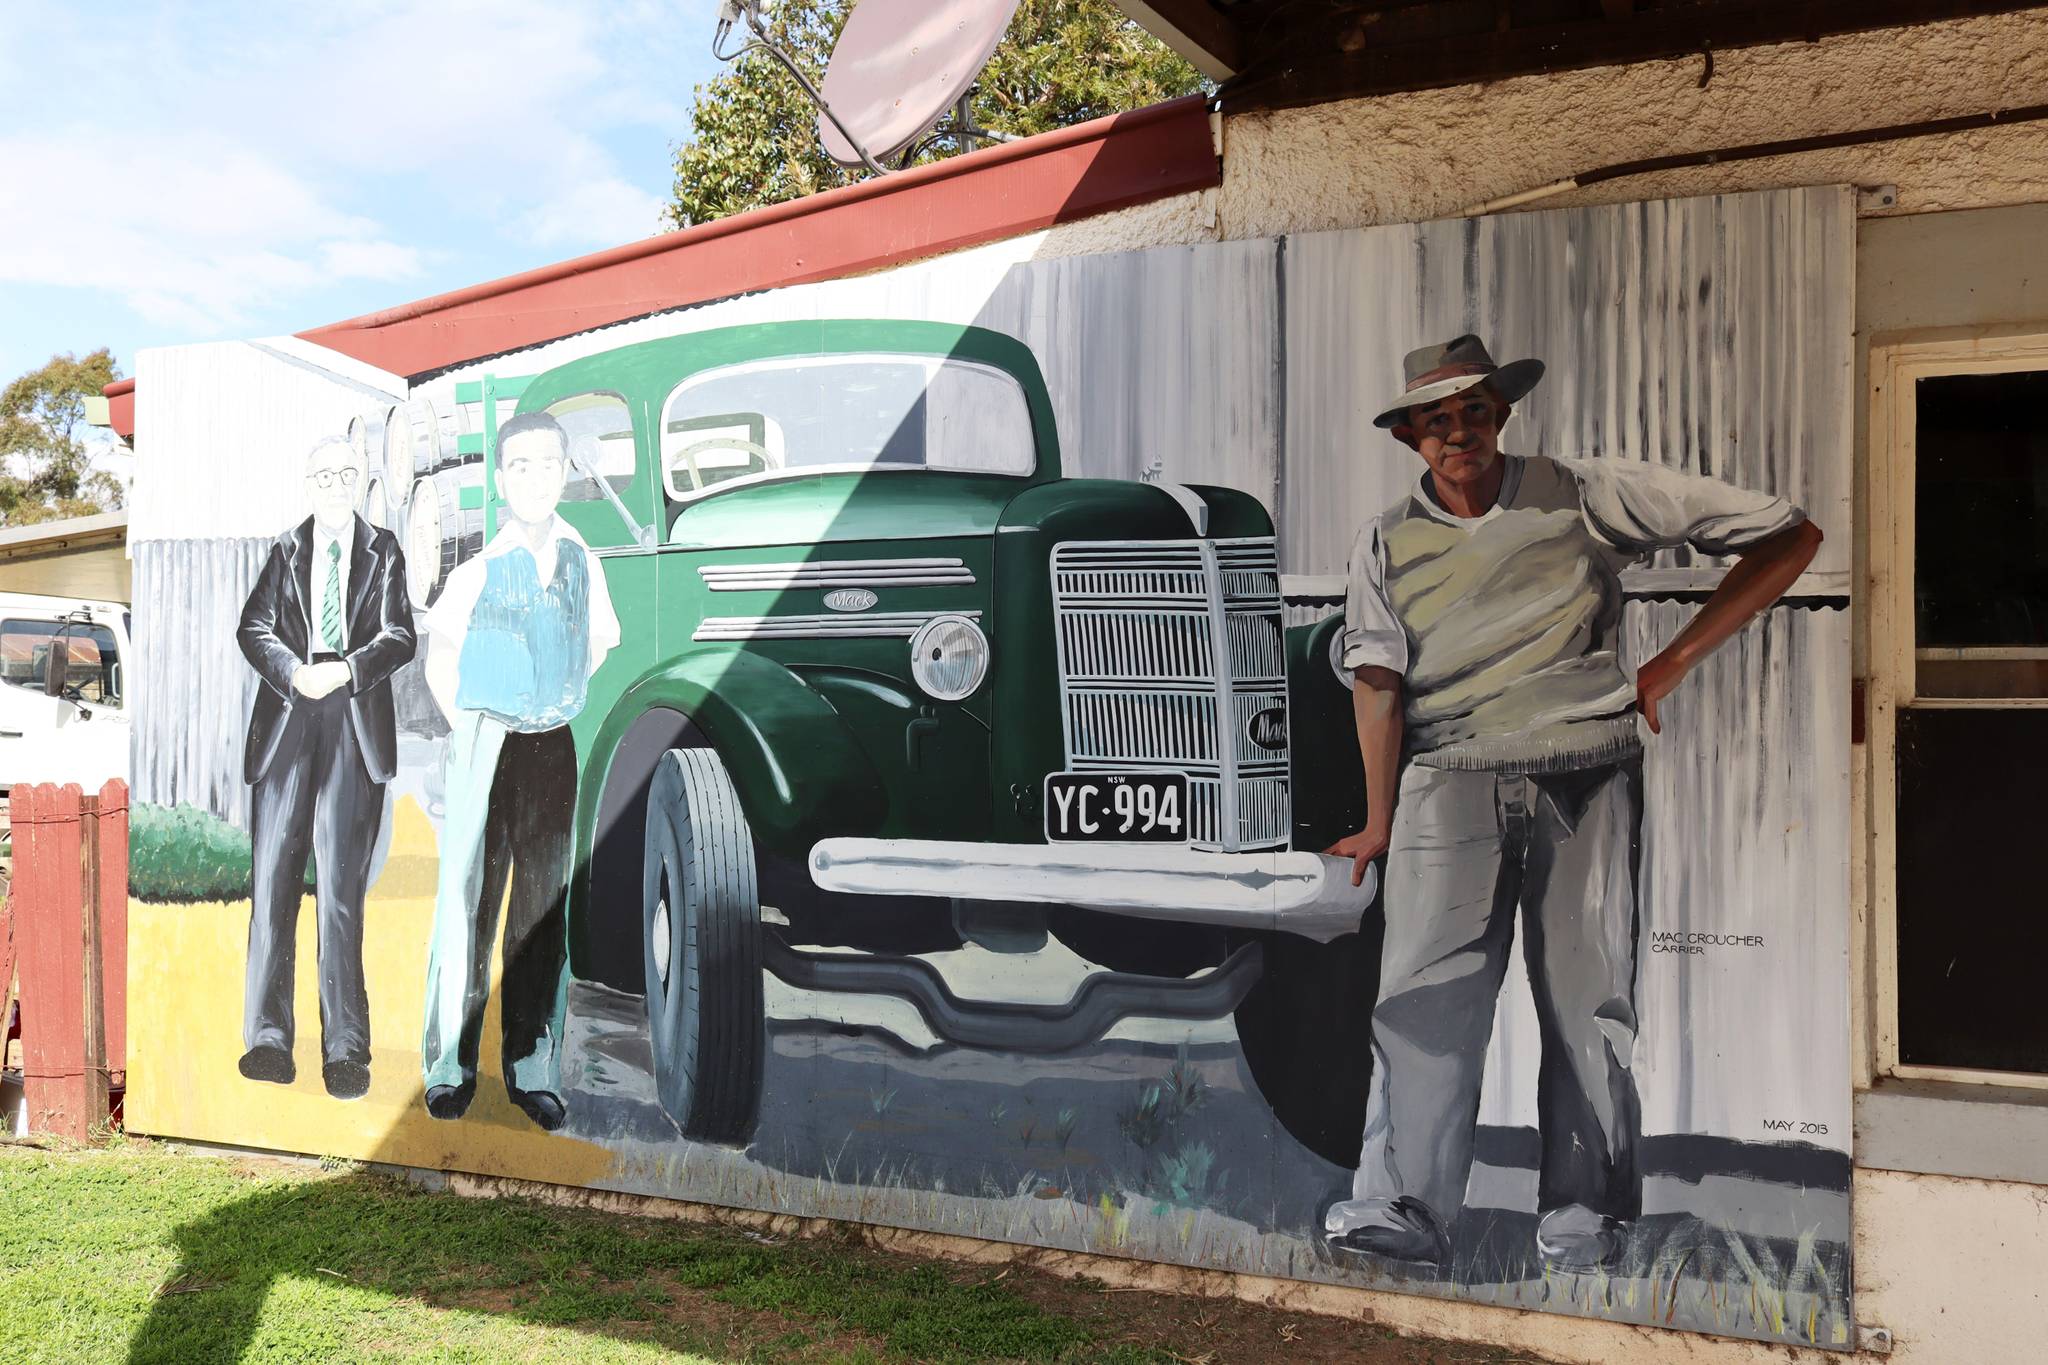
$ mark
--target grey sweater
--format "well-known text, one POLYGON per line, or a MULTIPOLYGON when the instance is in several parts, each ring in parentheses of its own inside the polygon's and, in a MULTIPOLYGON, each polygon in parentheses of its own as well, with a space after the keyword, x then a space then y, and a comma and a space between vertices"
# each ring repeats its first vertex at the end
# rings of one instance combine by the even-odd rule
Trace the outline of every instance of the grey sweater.
POLYGON ((1388 668, 1403 674, 1404 752, 1428 767, 1551 773, 1593 766, 1640 752, 1632 679, 1623 669, 1618 651, 1623 602, 1619 570, 1652 550, 1686 544, 1713 555, 1740 551, 1805 519, 1802 511, 1785 499, 1635 461, 1506 456, 1508 466, 1497 505, 1481 517, 1459 518, 1438 505, 1427 481, 1363 527, 1352 549, 1343 666, 1388 668))

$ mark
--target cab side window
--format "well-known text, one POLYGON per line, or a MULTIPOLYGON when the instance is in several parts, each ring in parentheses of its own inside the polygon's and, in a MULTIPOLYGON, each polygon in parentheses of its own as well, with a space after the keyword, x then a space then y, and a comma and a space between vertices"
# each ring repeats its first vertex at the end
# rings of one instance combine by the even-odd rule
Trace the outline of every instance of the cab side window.
POLYGON ((560 423, 569 437, 571 464, 563 501, 600 501, 606 496, 596 480, 601 477, 614 493, 623 493, 633 484, 637 466, 632 419, 628 406, 621 396, 603 391, 564 398, 545 409, 560 423))
POLYGON ((90 623, 65 623, 51 619, 11 618, 0 621, 0 683, 41 693, 48 661, 54 649, 64 661, 64 695, 78 701, 112 707, 122 706, 122 665, 115 639, 106 627, 90 623))

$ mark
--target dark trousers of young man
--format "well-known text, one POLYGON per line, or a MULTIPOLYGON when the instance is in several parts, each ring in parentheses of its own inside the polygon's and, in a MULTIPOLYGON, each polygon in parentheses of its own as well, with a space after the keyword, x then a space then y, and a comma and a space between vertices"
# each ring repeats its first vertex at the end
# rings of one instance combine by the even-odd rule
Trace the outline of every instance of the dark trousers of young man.
MULTIPOLYGON (((566 900, 577 776, 574 743, 566 726, 534 733, 504 731, 487 781, 466 788, 476 795, 489 791, 476 846, 454 847, 458 818, 451 774, 451 801, 443 849, 444 879, 451 871, 462 878, 460 911, 467 920, 447 942, 438 923, 430 971, 424 1060, 429 1084, 472 1085, 475 1079, 500 905, 505 905, 503 982, 500 1002, 503 1074, 510 1090, 559 1095, 560 1035, 565 1015, 566 900), (441 1022, 453 1014, 460 1022, 452 1060, 441 1022), (459 1014, 445 1008, 460 991, 459 1014)), ((451 752, 451 764, 485 758, 486 737, 451 752)))

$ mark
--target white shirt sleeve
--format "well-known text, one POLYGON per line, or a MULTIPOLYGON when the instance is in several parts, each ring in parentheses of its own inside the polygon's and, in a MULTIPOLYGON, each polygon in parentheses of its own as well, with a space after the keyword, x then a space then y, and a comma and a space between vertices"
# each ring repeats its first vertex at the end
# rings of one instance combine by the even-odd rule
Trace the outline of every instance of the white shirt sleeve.
POLYGON ((1349 673, 1363 667, 1379 667, 1405 674, 1409 664, 1409 642, 1387 594, 1385 556, 1380 519, 1375 517, 1362 528, 1354 543, 1349 562, 1342 665, 1349 673))
POLYGON ((465 561, 452 570, 433 606, 427 612, 424 623, 427 633, 445 642, 458 655, 465 641, 472 613, 484 583, 485 568, 482 556, 465 561))
POLYGON ((589 572, 588 613, 590 672, 595 672, 611 649, 621 642, 622 631, 611 600, 603 562, 585 548, 589 572))
POLYGON ((1589 527, 1599 539, 1628 555, 1687 545, 1712 556, 1736 553, 1805 520, 1805 513, 1788 499, 1738 487, 1724 481, 1634 460, 1599 458, 1559 460, 1579 483, 1582 512, 1589 527))

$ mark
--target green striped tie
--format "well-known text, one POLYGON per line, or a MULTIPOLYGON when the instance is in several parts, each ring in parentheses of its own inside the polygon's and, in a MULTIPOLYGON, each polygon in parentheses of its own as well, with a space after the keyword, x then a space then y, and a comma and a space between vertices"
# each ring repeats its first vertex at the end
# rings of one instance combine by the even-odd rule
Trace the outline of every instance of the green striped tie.
POLYGON ((329 543, 328 563, 321 618, 321 632, 330 651, 339 654, 345 652, 342 631, 340 596, 339 560, 341 548, 338 541, 329 543))

